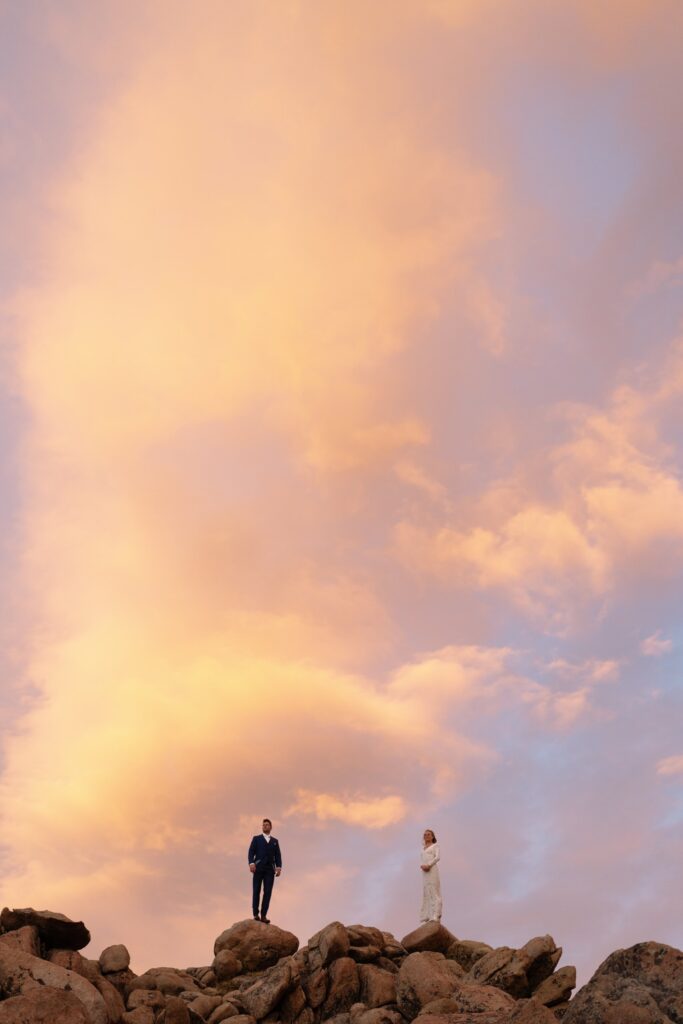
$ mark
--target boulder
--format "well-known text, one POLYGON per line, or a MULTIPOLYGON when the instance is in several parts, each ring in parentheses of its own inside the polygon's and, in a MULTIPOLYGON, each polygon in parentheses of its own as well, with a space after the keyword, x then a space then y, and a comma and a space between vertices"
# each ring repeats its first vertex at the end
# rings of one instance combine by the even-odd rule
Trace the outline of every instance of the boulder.
POLYGON ((532 939, 518 950, 508 947, 499 947, 484 955, 475 962, 470 971, 471 979, 481 984, 488 984, 502 989, 517 998, 527 998, 536 987, 552 973, 563 951, 556 946, 551 936, 547 935, 532 939))
POLYGON ((329 983, 329 975, 326 969, 321 968, 302 978, 302 986, 306 995, 307 1001, 310 1006, 315 1009, 322 1005, 326 997, 329 983))
POLYGON ((295 964, 290 960, 283 960, 260 978, 253 984, 240 992, 241 999, 248 1014, 258 1021, 266 1017, 299 982, 299 972, 295 964))
POLYGON ((128 996, 126 1004, 128 1010, 133 1010, 139 1007, 146 1007, 156 1011, 163 1009, 166 1005, 166 998, 161 992, 156 989, 133 989, 128 996))
MULTIPOLYGON (((383 950, 385 945, 386 940, 385 933, 374 927, 361 925, 352 925, 347 927, 347 931, 351 946, 375 946, 383 950)), ((389 937, 393 940, 393 935, 389 937)))
POLYGON ((198 994, 202 991, 196 980, 189 972, 170 967, 156 967, 149 969, 143 974, 133 979, 128 986, 128 991, 145 989, 149 990, 156 989, 166 995, 177 995, 184 991, 198 994))
POLYGON ((308 946, 308 958, 310 967, 314 969, 321 967, 326 967, 334 960, 348 955, 350 940, 347 930, 340 922, 336 921, 329 924, 309 939, 308 946))
POLYGON ((208 1019, 208 1024, 221 1024, 221 1022, 238 1015, 239 1012, 233 1003, 224 1002, 212 1012, 208 1019))
POLYGON ((492 947, 485 943, 472 940, 462 940, 456 939, 447 950, 446 955, 448 959, 456 960, 465 971, 471 970, 472 966, 487 953, 492 952, 492 947))
POLYGON ((90 941, 91 936, 82 921, 76 922, 61 914, 49 911, 36 911, 32 908, 18 909, 4 908, 0 913, 0 927, 7 932, 26 926, 35 926, 38 930, 42 942, 48 947, 78 950, 86 946, 90 941))
POLYGON ((103 974, 113 973, 125 970, 130 966, 130 955, 126 947, 121 944, 115 944, 105 948, 100 955, 99 962, 103 974))
POLYGON ((43 958, 43 959, 67 970, 72 970, 84 976, 84 958, 78 951, 61 949, 50 949, 43 958))
POLYGON ((84 1008, 89 1024, 110 1024, 106 1005, 101 995, 93 985, 80 974, 8 946, 0 946, 0 991, 7 997, 26 994, 32 989, 42 986, 73 992, 84 1008))
POLYGON ((22 994, 0 1002, 0 1024, 89 1024, 89 1019, 82 1003, 73 993, 58 989, 39 986, 22 994))
POLYGON ((419 1024, 508 1024, 509 1018, 508 1014, 499 1012, 489 1013, 478 1013, 465 1012, 461 1013, 436 1014, 428 1013, 424 1013, 419 1016, 419 1024))
POLYGON ((458 965, 445 959, 442 954, 427 951, 411 953, 403 960, 397 978, 397 1001, 399 1009, 404 1016, 410 1019, 414 1018, 422 1008, 435 999, 451 996, 458 985, 464 973, 458 965))
POLYGON ((533 992, 533 999, 547 1006, 553 1006, 570 999, 572 992, 576 985, 576 968, 572 966, 566 966, 561 968, 544 980, 533 992))
POLYGON ((214 942, 214 956, 226 949, 231 951, 242 963, 245 970, 250 971, 259 970, 275 964, 280 958, 294 954, 298 948, 299 943, 296 936, 274 925, 269 925, 252 920, 246 920, 237 923, 226 929, 214 942))
POLYGON ((348 954, 355 962, 367 964, 377 961, 381 955, 381 947, 365 945, 367 946, 349 946, 348 954))
MULTIPOLYGON (((195 998, 193 998, 189 1004, 189 1008, 195 1012, 199 1016, 207 1020, 212 1012, 220 1006, 223 1001, 220 995, 201 994, 195 998)), ((178 997, 169 997, 173 999, 178 997)))
POLYGON ((506 1024, 557 1024, 557 1019, 554 1013, 534 999, 528 1000, 519 1000, 508 1018, 506 1018, 506 1024))
POLYGON ((406 1024, 397 1010, 384 1006, 381 1007, 368 1009, 363 1012, 358 1014, 353 1020, 353 1024, 406 1024))
POLYGON ((107 982, 117 989, 120 995, 125 998, 128 992, 130 987, 137 977, 129 968, 128 970, 111 973, 107 975, 107 982))
POLYGON ((41 952, 39 934, 37 927, 31 925, 27 925, 0 935, 0 943, 9 947, 18 949, 35 956, 40 956, 41 952))
POLYGON ((368 1008, 376 1008, 391 1004, 395 1004, 397 1000, 397 979, 396 974, 389 973, 376 966, 368 964, 361 964, 358 969, 360 984, 360 1000, 368 1008))
POLYGON ((431 951, 445 954, 456 939, 440 922, 435 921, 426 923, 409 933, 401 940, 401 944, 408 953, 431 951))
POLYGON ((155 1013, 153 1009, 148 1007, 139 1007, 134 1010, 125 1012, 122 1017, 122 1024, 155 1024, 155 1013))
MULTIPOLYGON (((461 984, 456 987, 450 997, 436 1001, 439 1005, 438 1012, 443 1012, 443 1006, 447 1003, 450 1008, 447 1012, 466 1013, 481 1013, 510 1011, 515 1005, 515 1000, 506 993, 495 987, 466 984, 461 984)), ((437 1011, 437 1007, 434 1002, 429 1002, 424 1009, 424 1013, 433 1013, 437 1011)))
POLYGON ((607 957, 589 981, 572 999, 563 1020, 563 1024, 654 1024, 678 1023, 683 1020, 683 952, 665 944, 653 942, 643 942, 629 948, 618 950, 607 957))
POLYGON ((190 1012, 187 1003, 177 997, 173 996, 168 999, 163 1016, 163 1024, 190 1024, 190 1012))
POLYGON ((300 983, 297 983, 284 997, 278 1009, 278 1013, 280 1020, 287 1024, 292 1024, 300 1015, 306 1007, 306 997, 303 989, 300 983))
POLYGON ((360 989, 360 980, 357 964, 349 957, 342 957, 333 961, 328 970, 328 985, 326 998, 322 1006, 321 1016, 323 1021, 348 1011, 352 1005, 358 1001, 360 989))
POLYGON ((562 955, 562 948, 556 946, 552 936, 546 935, 532 938, 518 951, 518 955, 524 964, 530 988, 532 991, 538 987, 540 983, 553 973, 562 955))
POLYGON ((384 940, 383 949, 384 956, 388 958, 401 958, 405 956, 407 952, 400 942, 390 933, 386 932, 381 932, 384 940))
POLYGON ((242 963, 230 949, 222 949, 214 958, 212 965, 212 969, 217 982, 228 982, 241 973, 243 967, 242 963))
POLYGON ((208 1018, 208 1024, 219 1024, 223 1021, 238 1015, 239 1012, 233 1003, 222 1002, 211 1014, 208 1018))
POLYGON ((101 995, 105 1003, 111 1022, 119 1022, 125 1010, 125 1005, 121 992, 102 975, 100 965, 98 961, 83 957, 78 951, 54 949, 49 951, 47 958, 49 962, 66 969, 75 971, 91 983, 101 995))

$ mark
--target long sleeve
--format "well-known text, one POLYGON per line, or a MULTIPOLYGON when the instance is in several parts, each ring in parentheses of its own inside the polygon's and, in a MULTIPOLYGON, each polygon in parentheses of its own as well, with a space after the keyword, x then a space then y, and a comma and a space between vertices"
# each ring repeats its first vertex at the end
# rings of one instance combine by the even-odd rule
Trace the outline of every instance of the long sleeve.
POLYGON ((253 837, 249 847, 248 856, 248 863, 251 864, 256 863, 256 837, 253 837))
POLYGON ((275 866, 280 869, 282 868, 282 860, 280 846, 278 842, 274 850, 274 856, 275 866))
POLYGON ((435 864, 439 861, 440 857, 440 853, 439 849, 438 844, 433 844, 425 850, 427 861, 431 866, 435 864))

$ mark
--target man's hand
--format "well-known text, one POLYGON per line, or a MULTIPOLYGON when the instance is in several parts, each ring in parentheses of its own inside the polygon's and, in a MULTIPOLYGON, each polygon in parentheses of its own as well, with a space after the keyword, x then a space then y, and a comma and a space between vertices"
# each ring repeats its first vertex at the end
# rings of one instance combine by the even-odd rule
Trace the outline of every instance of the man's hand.
POLYGON ((249 865, 250 870, 252 874, 255 873, 256 865, 253 863, 249 865))
POLYGON ((275 872, 276 877, 279 877, 281 873, 281 868, 277 868, 276 867, 275 872))

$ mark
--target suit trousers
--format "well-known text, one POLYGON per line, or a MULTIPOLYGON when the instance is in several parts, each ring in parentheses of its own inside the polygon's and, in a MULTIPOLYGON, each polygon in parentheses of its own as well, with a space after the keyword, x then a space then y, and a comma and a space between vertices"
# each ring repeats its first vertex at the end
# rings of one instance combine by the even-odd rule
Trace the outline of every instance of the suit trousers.
POLYGON ((270 902, 275 876, 273 867, 269 867, 261 869, 258 866, 253 874, 253 915, 259 914, 259 904, 261 893, 261 889, 263 886, 263 898, 261 906, 261 915, 266 917, 270 902))

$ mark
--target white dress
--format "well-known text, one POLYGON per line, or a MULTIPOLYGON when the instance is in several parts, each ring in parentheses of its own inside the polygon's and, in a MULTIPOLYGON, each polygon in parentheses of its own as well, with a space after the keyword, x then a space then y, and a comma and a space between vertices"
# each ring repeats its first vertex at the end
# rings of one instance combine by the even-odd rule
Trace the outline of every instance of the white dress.
POLYGON ((423 923, 429 921, 440 921, 442 913, 442 899, 438 863, 440 856, 438 843, 434 843, 427 847, 423 847, 421 854, 421 864, 427 864, 431 866, 429 871, 421 871, 423 878, 423 895, 420 921, 423 923))

